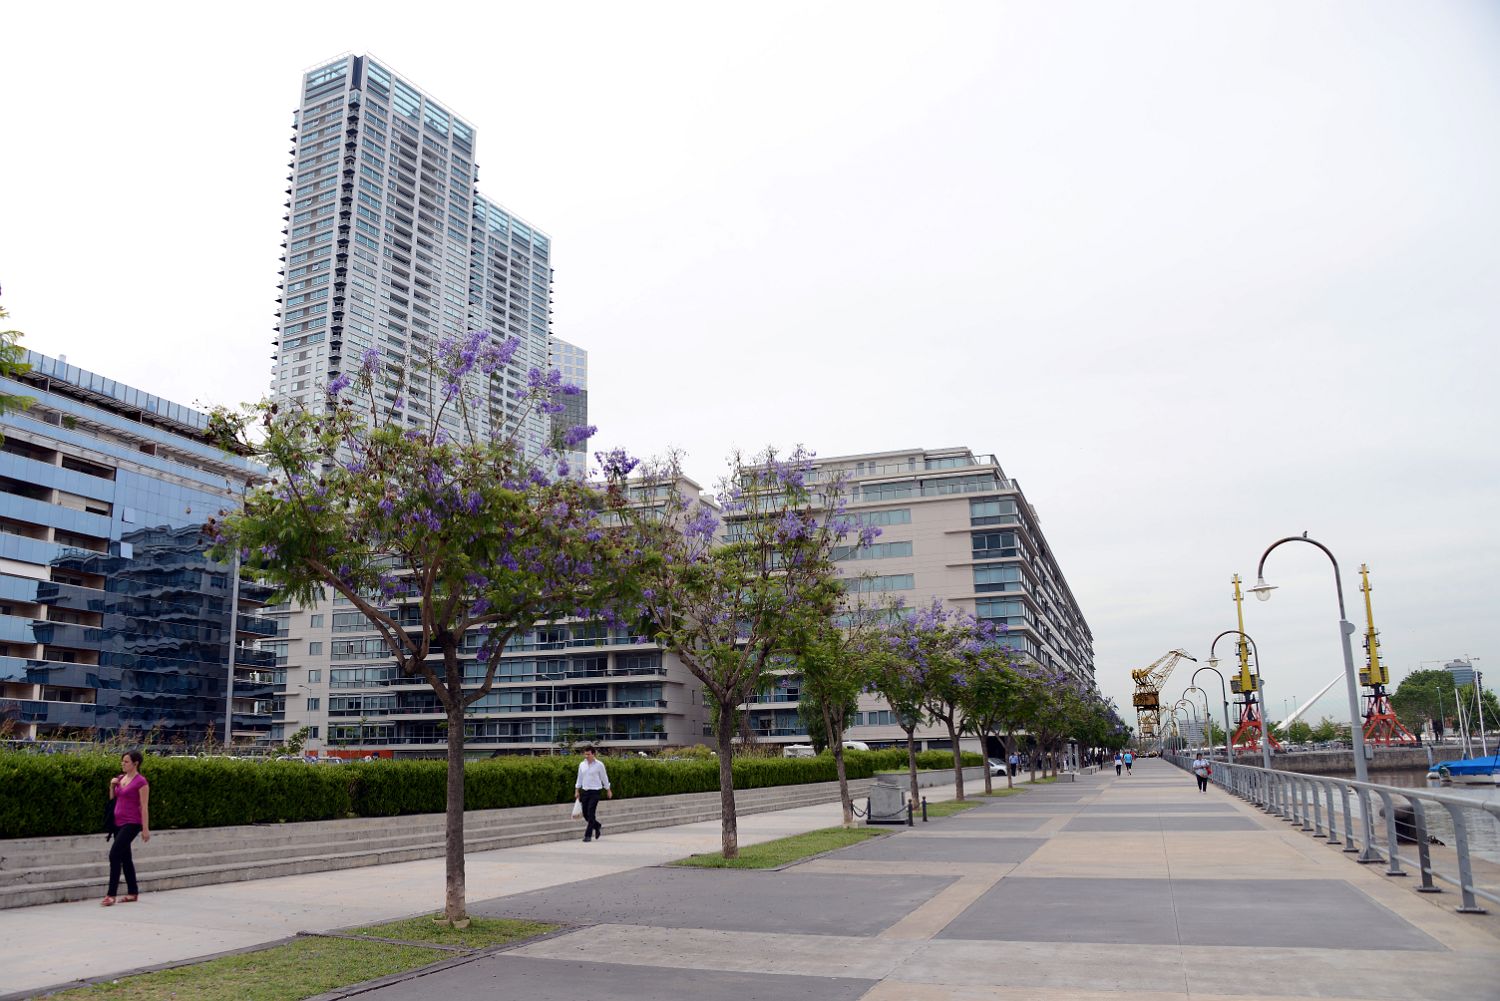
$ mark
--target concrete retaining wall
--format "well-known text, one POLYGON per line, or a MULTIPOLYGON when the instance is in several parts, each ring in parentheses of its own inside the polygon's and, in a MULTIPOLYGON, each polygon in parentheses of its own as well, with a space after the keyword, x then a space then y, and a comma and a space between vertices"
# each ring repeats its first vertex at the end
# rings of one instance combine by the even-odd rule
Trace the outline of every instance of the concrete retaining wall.
MULTIPOLYGON (((158 831, 148 846, 137 841, 133 847, 142 892, 441 857, 444 853, 444 817, 441 813, 392 817, 158 831)), ((0 909, 102 896, 107 885, 107 843, 102 835, 0 840, 0 909)), ((581 837, 581 822, 570 819, 570 802, 512 809, 466 812, 465 851, 473 852, 581 837)), ((601 804, 600 820, 611 834, 719 819, 720 795, 716 792, 612 800, 601 804)), ((736 807, 739 814, 760 813, 838 801, 837 782, 736 791, 736 807)), ((872 779, 850 781, 851 795, 863 801, 872 779)))
MULTIPOLYGON (((1354 776, 1354 753, 1348 749, 1324 751, 1273 753, 1273 764, 1276 769, 1306 774, 1354 776)), ((1427 749, 1423 747, 1407 747, 1393 748, 1375 747, 1373 759, 1369 761, 1369 771, 1408 771, 1427 768, 1428 764, 1427 749)), ((1259 752, 1247 755, 1237 749, 1235 761, 1260 765, 1259 752)), ((1457 756, 1449 753, 1451 749, 1433 749, 1435 761, 1457 756)))

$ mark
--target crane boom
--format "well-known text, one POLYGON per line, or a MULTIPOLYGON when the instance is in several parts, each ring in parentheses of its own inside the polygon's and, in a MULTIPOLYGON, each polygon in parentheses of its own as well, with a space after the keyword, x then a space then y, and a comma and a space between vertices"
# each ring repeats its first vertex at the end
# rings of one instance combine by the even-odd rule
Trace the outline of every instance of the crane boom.
POLYGON ((1184 650, 1175 648, 1147 667, 1133 670, 1131 674, 1135 689, 1132 701, 1138 716, 1138 737, 1142 739, 1153 738, 1157 735, 1160 725, 1161 714, 1160 693, 1172 671, 1181 659, 1197 660, 1184 650))

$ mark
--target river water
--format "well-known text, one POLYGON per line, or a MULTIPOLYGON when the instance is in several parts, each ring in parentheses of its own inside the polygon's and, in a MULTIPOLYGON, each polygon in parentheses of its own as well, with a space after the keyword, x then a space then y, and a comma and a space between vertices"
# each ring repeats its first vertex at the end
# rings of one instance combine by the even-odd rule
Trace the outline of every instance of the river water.
MULTIPOLYGON (((1464 811, 1471 852, 1476 856, 1500 864, 1500 819, 1480 808, 1476 807, 1464 811)), ((1370 782, 1404 788, 1427 788, 1426 769, 1393 771, 1370 772, 1370 782)), ((1425 803, 1424 810, 1430 834, 1452 847, 1455 841, 1452 819, 1447 810, 1432 803, 1425 803)), ((1489 787, 1455 785, 1450 787, 1434 788, 1430 791, 1472 800, 1478 803, 1500 803, 1500 787, 1489 787)), ((1404 797, 1395 797, 1398 806, 1405 805, 1404 797)), ((1372 805, 1378 811, 1380 807, 1378 796, 1372 805)), ((1340 777, 1352 779, 1353 774, 1340 777)), ((1352 801, 1358 811, 1357 799, 1352 801)))

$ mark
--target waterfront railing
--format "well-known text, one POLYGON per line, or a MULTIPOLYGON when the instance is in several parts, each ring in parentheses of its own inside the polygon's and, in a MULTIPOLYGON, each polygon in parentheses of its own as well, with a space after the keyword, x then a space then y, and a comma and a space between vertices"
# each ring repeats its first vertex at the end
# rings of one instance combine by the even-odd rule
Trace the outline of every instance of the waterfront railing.
MULTIPOLYGON (((1385 876, 1408 877, 1407 866, 1421 878, 1415 892, 1441 893, 1440 881, 1460 891, 1460 913, 1487 913, 1479 899, 1500 905, 1500 865, 1476 853, 1476 835, 1483 837, 1500 829, 1500 788, 1470 794, 1430 788, 1418 789, 1213 761, 1210 782, 1353 856, 1362 864, 1386 864, 1385 876), (1452 846, 1434 840, 1434 818, 1444 817, 1451 822, 1452 846)), ((1169 754, 1164 759, 1184 770, 1191 770, 1192 756, 1169 754)))

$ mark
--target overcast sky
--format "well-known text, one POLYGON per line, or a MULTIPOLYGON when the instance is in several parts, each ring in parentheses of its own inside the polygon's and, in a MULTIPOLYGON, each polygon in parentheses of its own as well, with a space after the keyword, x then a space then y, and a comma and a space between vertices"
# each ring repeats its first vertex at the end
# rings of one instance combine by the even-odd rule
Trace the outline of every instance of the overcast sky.
MULTIPOLYGON (((1094 634, 1098 683, 1129 712, 1129 671, 1178 646, 1205 660, 1212 636, 1235 625, 1229 587, 1277 537, 1309 531, 1340 558, 1351 617, 1364 629, 1356 568, 1370 564, 1383 652, 1399 677, 1420 664, 1469 654, 1500 677, 1493 597, 1500 544, 1500 409, 1495 398, 1500 281, 1500 6, 1490 2, 1027 3, 460 4, 12 5, 0 65, 0 283, 25 345, 182 403, 248 402, 267 390, 289 132, 303 70, 345 51, 372 52, 476 126, 482 190, 553 236, 557 334, 590 351, 590 406, 602 442, 646 453, 685 448, 693 475, 712 482, 731 448, 804 443, 823 454, 962 445, 997 456, 1031 501, 1094 634)), ((1280 548, 1268 567, 1277 598, 1248 605, 1246 628, 1260 644, 1271 717, 1341 672, 1333 577, 1323 555, 1303 545, 1280 548)), ((1342 684, 1310 713, 1348 717, 1342 684)))

